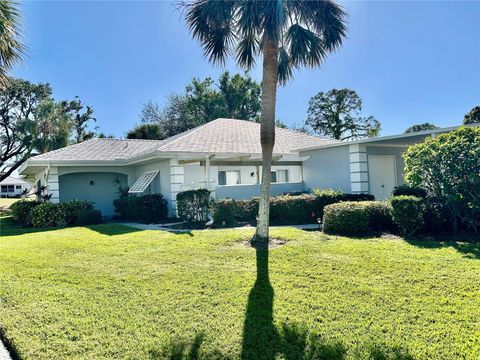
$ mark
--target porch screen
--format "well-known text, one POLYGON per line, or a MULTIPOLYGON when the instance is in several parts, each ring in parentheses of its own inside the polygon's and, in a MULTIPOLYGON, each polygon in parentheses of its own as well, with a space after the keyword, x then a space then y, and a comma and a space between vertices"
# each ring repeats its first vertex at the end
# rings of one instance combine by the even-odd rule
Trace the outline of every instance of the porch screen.
POLYGON ((141 193, 145 191, 146 189, 150 184, 158 173, 160 171, 149 171, 143 173, 132 186, 129 190, 128 192, 131 193, 141 193))

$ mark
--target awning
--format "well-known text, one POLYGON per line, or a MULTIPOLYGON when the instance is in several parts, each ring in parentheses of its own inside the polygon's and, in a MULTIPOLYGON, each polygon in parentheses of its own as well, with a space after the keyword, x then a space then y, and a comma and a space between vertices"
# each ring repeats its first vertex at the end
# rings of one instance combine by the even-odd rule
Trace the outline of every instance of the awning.
POLYGON ((132 186, 129 190, 128 193, 141 193, 145 191, 146 189, 150 184, 158 173, 160 171, 149 171, 143 173, 132 186))

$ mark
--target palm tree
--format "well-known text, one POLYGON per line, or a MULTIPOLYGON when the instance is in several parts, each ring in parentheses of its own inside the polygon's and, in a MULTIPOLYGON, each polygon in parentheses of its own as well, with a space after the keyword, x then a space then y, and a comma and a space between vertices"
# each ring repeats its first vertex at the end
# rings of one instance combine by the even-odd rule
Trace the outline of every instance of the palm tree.
POLYGON ((19 61, 25 52, 25 48, 20 41, 21 37, 20 24, 21 17, 18 8, 18 4, 16 1, 8 0, 0 0, 0 87, 3 87, 7 79, 7 71, 12 67, 15 62, 19 61))
POLYGON ((234 52, 239 66, 249 69, 253 67, 258 56, 263 55, 263 68, 260 139, 262 150, 262 180, 258 221, 255 238, 258 242, 268 240, 269 210, 269 199, 272 155, 275 139, 275 113, 277 85, 286 83, 292 76, 294 70, 302 66, 317 67, 322 63, 327 54, 335 50, 341 45, 346 33, 346 14, 342 8, 330 0, 269 0, 259 1, 237 0, 196 0, 181 3, 185 18, 193 37, 201 43, 206 57, 215 64, 224 65, 227 56, 234 52))

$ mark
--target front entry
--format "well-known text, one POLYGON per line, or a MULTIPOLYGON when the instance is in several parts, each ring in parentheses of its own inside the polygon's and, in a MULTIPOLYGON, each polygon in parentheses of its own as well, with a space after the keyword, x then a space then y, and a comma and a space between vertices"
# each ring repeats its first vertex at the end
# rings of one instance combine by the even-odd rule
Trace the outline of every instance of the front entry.
POLYGON ((374 195, 376 200, 383 200, 389 197, 393 189, 396 185, 396 176, 395 155, 368 155, 368 162, 369 180, 370 188, 370 193, 374 195))

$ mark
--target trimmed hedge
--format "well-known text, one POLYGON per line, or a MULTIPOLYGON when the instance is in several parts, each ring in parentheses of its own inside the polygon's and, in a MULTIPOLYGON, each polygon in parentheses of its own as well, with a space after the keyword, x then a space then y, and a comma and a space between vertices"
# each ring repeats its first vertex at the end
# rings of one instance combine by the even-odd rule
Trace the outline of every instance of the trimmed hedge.
POLYGON ((178 193, 176 198, 177 202, 177 207, 179 218, 188 223, 191 224, 206 222, 208 221, 208 217, 210 210, 210 196, 211 192, 206 189, 197 189, 195 190, 191 190, 185 191, 178 193))
POLYGON ((66 217, 66 225, 72 225, 76 224, 78 216, 81 211, 88 210, 93 210, 93 203, 88 201, 83 200, 79 200, 73 199, 75 200, 71 200, 64 202, 60 203, 59 205, 65 213, 66 217))
POLYGON ((21 200, 14 203, 10 206, 11 213, 13 218, 19 225, 24 226, 32 226, 31 213, 32 209, 40 204, 34 201, 25 200, 21 200))
POLYGON ((47 202, 44 202, 33 208, 31 212, 31 219, 33 227, 64 227, 67 223, 67 215, 64 208, 59 204, 47 202))
POLYGON ((427 191, 423 188, 407 184, 397 185, 393 190, 392 193, 393 196, 400 196, 402 195, 419 197, 420 198, 426 198, 427 196, 427 191))
POLYGON ((401 195, 391 198, 393 221, 397 224, 402 235, 408 236, 417 234, 419 232, 424 229, 425 222, 424 221, 424 216, 425 208, 423 199, 418 197, 401 195))
POLYGON ((117 199, 113 202, 116 214, 123 219, 139 221, 147 223, 155 223, 167 219, 168 211, 167 202, 161 194, 152 194, 138 197, 132 196, 124 197, 117 199))
MULTIPOLYGON (((314 194, 288 195, 275 196, 270 198, 270 225, 279 225, 313 224, 322 219, 325 206, 342 201, 365 201, 374 200, 373 195, 365 194, 345 194, 331 190, 314 190, 314 194)), ((229 227, 239 223, 255 225, 258 212, 259 202, 259 198, 253 198, 249 200, 239 200, 225 199, 219 200, 212 204, 212 208, 214 223, 214 227, 229 227)))
POLYGON ((371 234, 375 232, 384 231, 389 231, 393 229, 392 212, 391 205, 387 202, 373 201, 365 201, 361 202, 342 202, 326 206, 323 221, 323 229, 325 233, 330 234, 350 236, 363 236, 371 234))

